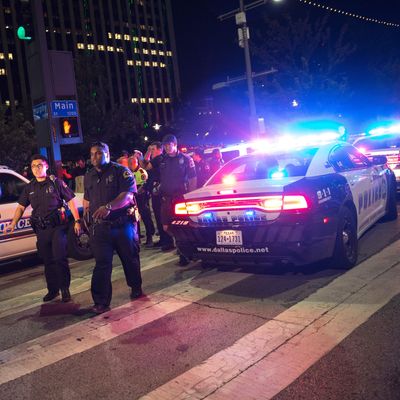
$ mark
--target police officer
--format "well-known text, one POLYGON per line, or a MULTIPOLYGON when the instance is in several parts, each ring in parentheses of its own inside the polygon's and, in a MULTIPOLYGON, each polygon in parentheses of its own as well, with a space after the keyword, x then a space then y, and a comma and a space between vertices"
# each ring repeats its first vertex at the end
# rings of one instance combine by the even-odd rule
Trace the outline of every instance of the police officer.
POLYGON ((137 230, 137 224, 130 212, 134 203, 134 193, 136 193, 136 184, 133 176, 129 169, 110 161, 110 155, 108 145, 101 142, 96 142, 91 146, 90 153, 91 162, 94 168, 85 175, 84 186, 84 211, 90 227, 90 243, 96 262, 92 277, 91 291, 94 303, 92 310, 95 314, 99 314, 109 310, 112 294, 111 276, 112 268, 113 251, 116 250, 121 260, 127 283, 131 288, 130 299, 136 299, 142 295, 141 285, 142 281, 140 268, 139 249, 137 230))
POLYGON ((81 223, 72 190, 62 181, 52 175, 46 176, 49 165, 47 158, 37 153, 31 159, 31 167, 34 177, 24 188, 21 194, 11 223, 6 227, 5 232, 13 232, 18 221, 22 216, 26 208, 30 205, 32 206, 31 224, 37 236, 37 247, 40 255, 43 259, 48 292, 43 299, 44 303, 50 301, 58 296, 60 289, 63 303, 72 300, 69 289, 70 283, 70 271, 67 258, 67 239, 66 234, 68 222, 62 202, 66 201, 75 221, 74 226, 75 233, 79 235, 81 231, 81 223))
POLYGON ((210 167, 203 157, 204 154, 202 150, 198 149, 196 149, 193 154, 193 160, 195 164, 196 169, 197 181, 197 187, 202 187, 211 175, 210 167))
MULTIPOLYGON (((146 182, 148 178, 148 173, 144 169, 140 167, 137 155, 135 154, 130 156, 128 160, 128 164, 129 168, 134 175, 137 186, 137 194, 135 195, 137 202, 139 213, 144 224, 146 232, 146 239, 145 246, 148 248, 153 247, 153 236, 155 232, 154 224, 152 219, 150 206, 149 202, 150 198, 150 193, 146 185, 146 182)), ((140 225, 138 223, 139 230, 140 234, 140 225)))
MULTIPOLYGON (((159 168, 160 174, 160 192, 162 200, 161 205, 161 218, 164 230, 167 231, 170 224, 174 216, 174 205, 178 200, 182 198, 183 194, 196 189, 196 172, 194 163, 191 157, 178 151, 177 140, 174 135, 166 135, 163 139, 163 143, 165 152, 161 157, 157 157, 146 163, 146 169, 159 168)), ((187 265, 189 261, 182 255, 180 254, 179 265, 187 265)))

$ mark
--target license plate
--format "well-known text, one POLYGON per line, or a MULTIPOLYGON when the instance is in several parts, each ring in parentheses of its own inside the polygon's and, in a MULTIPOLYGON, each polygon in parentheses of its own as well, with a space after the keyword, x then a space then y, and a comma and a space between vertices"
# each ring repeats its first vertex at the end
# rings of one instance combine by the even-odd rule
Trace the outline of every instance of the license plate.
POLYGON ((225 230, 223 231, 217 231, 216 234, 216 244, 219 245, 234 246, 241 245, 243 244, 242 237, 242 231, 232 230, 225 230))

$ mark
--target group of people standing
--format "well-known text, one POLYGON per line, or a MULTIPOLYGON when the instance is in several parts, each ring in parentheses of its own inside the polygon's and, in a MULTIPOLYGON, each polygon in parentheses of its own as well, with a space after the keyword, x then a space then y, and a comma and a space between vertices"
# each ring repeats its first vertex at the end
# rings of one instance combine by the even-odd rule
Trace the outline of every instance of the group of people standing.
MULTIPOLYGON (((67 257, 67 243, 66 234, 68 226, 65 202, 71 211, 74 222, 75 233, 79 236, 84 228, 89 230, 90 244, 95 260, 91 283, 91 292, 94 304, 90 311, 99 314, 109 310, 112 296, 111 278, 113 253, 116 251, 121 260, 127 284, 131 288, 130 299, 136 299, 142 296, 142 282, 139 252, 140 251, 138 225, 140 215, 146 230, 146 247, 160 247, 164 252, 174 248, 174 238, 168 234, 168 228, 174 215, 174 204, 181 199, 185 193, 194 190, 198 185, 196 171, 210 173, 210 167, 196 161, 178 150, 176 136, 166 135, 161 142, 152 142, 145 154, 135 151, 117 162, 111 162, 108 145, 102 142, 95 142, 90 149, 90 158, 93 168, 84 175, 83 221, 79 216, 74 193, 63 181, 47 173, 49 166, 48 160, 42 155, 34 155, 31 160, 31 169, 34 177, 24 189, 20 197, 11 223, 6 228, 3 234, 12 234, 18 221, 28 206, 32 206, 31 224, 37 236, 37 245, 40 256, 43 258, 48 292, 43 298, 44 302, 51 301, 60 295, 63 302, 71 301, 70 287, 70 273, 67 257), (158 243, 153 243, 154 228, 149 202, 150 198, 160 239, 158 243)), ((180 254, 179 265, 187 265, 190 261, 180 254)))

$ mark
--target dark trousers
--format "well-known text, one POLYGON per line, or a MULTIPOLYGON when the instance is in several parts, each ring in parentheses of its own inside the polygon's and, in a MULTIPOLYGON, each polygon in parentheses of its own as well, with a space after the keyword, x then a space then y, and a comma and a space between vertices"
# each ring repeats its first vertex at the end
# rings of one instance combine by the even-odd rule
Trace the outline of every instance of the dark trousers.
POLYGON ((136 224, 132 222, 126 222, 116 226, 112 226, 106 223, 97 224, 91 229, 90 244, 96 262, 92 277, 91 288, 92 296, 95 304, 109 306, 112 296, 112 287, 111 280, 113 253, 115 249, 121 260, 124 271, 127 284, 131 288, 141 286, 142 282, 140 267, 139 248, 137 230, 136 224))
POLYGON ((164 231, 163 226, 161 215, 161 207, 162 199, 161 195, 152 195, 152 206, 155 217, 156 222, 158 231, 160 235, 160 241, 162 245, 167 245, 173 243, 173 240, 171 236, 164 231))
POLYGON ((147 237, 151 237, 155 234, 155 230, 152 218, 151 213, 149 202, 149 195, 146 191, 142 193, 137 193, 136 196, 137 203, 140 215, 146 230, 146 235, 147 237))
POLYGON ((67 240, 66 231, 67 227, 63 225, 64 226, 48 227, 45 229, 38 229, 37 234, 37 248, 40 256, 44 262, 44 268, 46 281, 49 292, 55 292, 62 288, 69 288, 71 279, 67 256, 67 240))

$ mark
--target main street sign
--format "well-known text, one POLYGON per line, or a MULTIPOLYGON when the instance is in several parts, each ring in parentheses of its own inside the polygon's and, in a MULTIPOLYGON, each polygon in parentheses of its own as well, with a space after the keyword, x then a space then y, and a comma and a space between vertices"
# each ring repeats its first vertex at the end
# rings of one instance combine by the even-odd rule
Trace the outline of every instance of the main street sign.
POLYGON ((51 102, 51 106, 52 116, 53 118, 74 117, 78 117, 77 102, 76 100, 56 100, 51 102))

